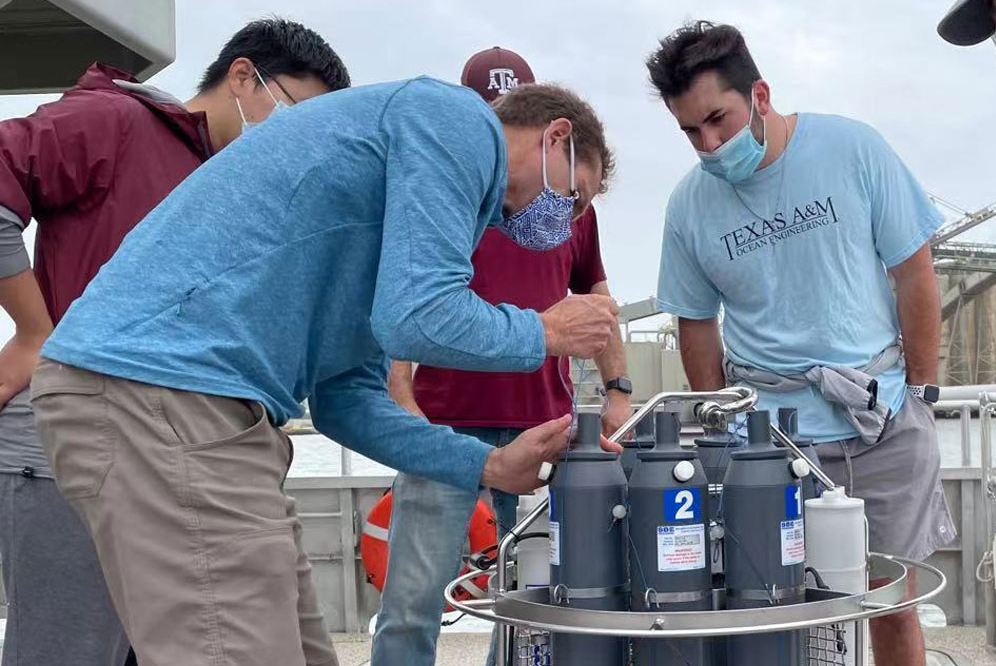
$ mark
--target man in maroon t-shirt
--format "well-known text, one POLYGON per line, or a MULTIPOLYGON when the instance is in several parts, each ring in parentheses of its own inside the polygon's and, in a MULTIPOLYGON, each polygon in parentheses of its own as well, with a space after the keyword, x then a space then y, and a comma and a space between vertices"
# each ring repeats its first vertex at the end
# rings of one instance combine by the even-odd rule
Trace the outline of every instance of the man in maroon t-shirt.
MULTIPOLYGON (((15 322, 15 334, 0 351, 0 556, 9 604, 2 665, 122 666, 129 644, 112 606, 89 533, 67 501, 60 494, 35 429, 27 386, 45 338, 135 225, 205 160, 280 107, 350 85, 347 71, 336 54, 320 35, 297 23, 280 19, 254 21, 236 33, 205 72, 196 95, 185 103, 154 87, 138 84, 128 73, 96 63, 58 100, 42 106, 31 116, 0 121, 0 308, 15 322), (30 263, 21 232, 33 218, 38 223, 34 267, 30 263)), ((314 611, 300 626, 308 664, 334 664, 335 656, 312 591, 303 590, 299 606, 304 615, 314 611)), ((144 661, 154 661, 154 655, 140 655, 144 661)))
MULTIPOLYGON (((443 606, 442 587, 458 573, 461 546, 466 541, 467 525, 473 506, 466 506, 440 484, 406 474, 395 480, 388 569, 374 644, 372 666, 402 663, 412 666, 432 664, 443 606)), ((572 396, 568 358, 549 357, 540 369, 531 373, 490 373, 450 370, 420 365, 413 375, 411 362, 394 362, 389 384, 392 397, 410 411, 496 446, 506 445, 524 430, 571 412, 572 396)), ((548 252, 533 252, 517 245, 495 228, 486 230, 472 257, 474 275, 469 287, 487 302, 543 311, 564 298, 569 290, 576 294, 610 294, 600 255, 596 215, 591 206, 573 222, 571 240, 548 252)), ((464 68, 460 83, 476 90, 489 104, 518 84, 535 82, 528 64, 516 53, 496 47, 473 55, 464 68)), ((621 336, 617 336, 595 362, 607 389, 602 431, 610 435, 631 415, 630 388, 621 336)), ((492 497, 501 535, 514 524, 518 497, 492 489, 492 497)))

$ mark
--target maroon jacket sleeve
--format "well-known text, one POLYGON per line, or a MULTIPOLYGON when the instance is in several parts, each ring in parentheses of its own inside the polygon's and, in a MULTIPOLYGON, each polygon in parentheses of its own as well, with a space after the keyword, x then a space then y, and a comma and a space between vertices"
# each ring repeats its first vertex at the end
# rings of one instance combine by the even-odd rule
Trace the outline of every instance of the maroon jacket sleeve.
POLYGON ((30 116, 0 122, 0 204, 14 212, 26 223, 33 217, 43 216, 45 211, 63 208, 93 196, 108 185, 113 174, 116 146, 121 140, 117 110, 111 104, 103 104, 100 93, 85 91, 67 94, 57 101, 43 106, 30 116))
POLYGON ((606 280, 606 276, 601 258, 596 214, 593 206, 589 206, 583 215, 577 220, 575 230, 576 238, 572 246, 572 263, 569 287, 571 292, 577 294, 589 294, 593 286, 606 280))

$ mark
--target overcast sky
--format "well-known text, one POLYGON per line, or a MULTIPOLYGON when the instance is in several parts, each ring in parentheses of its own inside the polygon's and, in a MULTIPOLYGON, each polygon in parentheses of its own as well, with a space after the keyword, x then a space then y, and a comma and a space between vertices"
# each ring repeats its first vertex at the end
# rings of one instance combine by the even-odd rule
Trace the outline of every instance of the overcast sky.
MULTIPOLYGON (((427 74, 457 81, 465 59, 473 53, 496 44, 515 50, 529 61, 538 79, 566 84, 591 102, 603 119, 619 165, 611 192, 597 203, 603 255, 612 289, 621 301, 637 301, 655 293, 664 206, 674 185, 696 161, 695 154, 649 86, 643 60, 660 38, 687 20, 702 18, 735 24, 742 30, 763 76, 771 84, 774 105, 780 112, 809 111, 843 114, 872 124, 887 138, 928 190, 964 208, 974 210, 996 200, 996 49, 991 42, 967 49, 950 46, 936 35, 936 23, 951 3, 947 0, 838 0, 827 2, 788 0, 624 0, 618 3, 601 0, 505 0, 499 3, 461 1, 343 0, 176 0, 177 60, 150 81, 184 100, 191 97, 200 74, 226 40, 248 20, 273 13, 300 21, 322 34, 341 55, 357 85, 427 74)), ((24 115, 55 96, 0 96, 0 118, 24 115)), ((11 333, 9 321, 0 320, 0 340, 11 333)), ((995 230, 980 232, 996 241, 995 230)))

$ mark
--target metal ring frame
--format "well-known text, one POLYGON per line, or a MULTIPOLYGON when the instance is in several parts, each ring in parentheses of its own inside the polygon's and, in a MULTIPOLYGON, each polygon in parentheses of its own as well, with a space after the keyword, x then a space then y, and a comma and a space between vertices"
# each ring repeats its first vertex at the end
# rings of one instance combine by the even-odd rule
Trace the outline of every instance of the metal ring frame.
POLYGON ((484 620, 557 633, 620 636, 643 638, 682 638, 779 632, 804 629, 837 623, 859 621, 900 612, 932 599, 946 586, 946 577, 935 567, 903 558, 871 553, 869 562, 874 578, 891 578, 890 584, 862 593, 850 594, 808 589, 806 603, 739 610, 719 610, 684 612, 658 612, 598 611, 551 605, 548 587, 502 593, 495 598, 460 601, 454 597, 454 590, 464 581, 480 575, 479 571, 466 573, 446 586, 444 593, 447 603, 456 609, 484 620), (911 569, 919 570, 918 583, 928 590, 915 598, 905 599, 907 576, 911 569))

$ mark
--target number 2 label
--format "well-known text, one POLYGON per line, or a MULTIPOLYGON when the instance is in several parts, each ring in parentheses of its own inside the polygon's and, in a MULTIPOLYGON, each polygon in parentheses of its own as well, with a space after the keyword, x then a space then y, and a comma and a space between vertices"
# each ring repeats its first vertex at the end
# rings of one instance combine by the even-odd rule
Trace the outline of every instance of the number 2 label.
POLYGON ((701 521, 701 497, 699 488, 691 488, 689 489, 680 489, 668 490, 664 492, 665 506, 665 519, 670 522, 688 522, 701 521))

